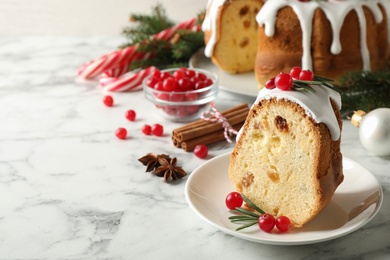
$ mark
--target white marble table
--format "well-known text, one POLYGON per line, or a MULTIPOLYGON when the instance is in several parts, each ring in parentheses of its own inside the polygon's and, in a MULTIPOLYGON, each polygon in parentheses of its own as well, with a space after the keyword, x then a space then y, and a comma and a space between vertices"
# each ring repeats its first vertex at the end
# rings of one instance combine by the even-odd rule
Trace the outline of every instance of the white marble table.
MULTIPOLYGON (((141 92, 113 95, 117 105, 110 109, 101 104, 102 92, 95 84, 79 85, 75 83, 77 67, 82 63, 115 49, 122 39, 118 37, 4 37, 0 38, 0 253, 0 259, 216 259, 347 259, 384 259, 390 257, 390 159, 377 157, 363 149, 358 139, 358 130, 345 120, 342 141, 342 151, 344 155, 358 162, 375 175, 383 187, 384 201, 382 208, 373 220, 362 228, 346 236, 331 241, 301 246, 276 246, 250 242, 223 233, 199 218, 188 206, 184 194, 184 189, 187 178, 172 184, 163 183, 163 179, 144 172, 144 167, 136 159, 149 152, 168 153, 178 158, 181 165, 189 174, 204 161, 171 145, 170 131, 180 125, 167 122, 151 111, 141 92), (139 128, 146 123, 160 123, 164 125, 166 135, 161 138, 144 136, 139 128), (129 139, 122 141, 113 136, 115 129, 122 126, 129 130, 129 139), (130 107, 138 113, 136 122, 127 122, 123 115, 130 107)), ((244 102, 253 103, 253 98, 234 95, 221 91, 216 101, 217 107, 224 109, 244 102)), ((210 147, 209 159, 232 150, 232 145, 222 142, 210 147)))

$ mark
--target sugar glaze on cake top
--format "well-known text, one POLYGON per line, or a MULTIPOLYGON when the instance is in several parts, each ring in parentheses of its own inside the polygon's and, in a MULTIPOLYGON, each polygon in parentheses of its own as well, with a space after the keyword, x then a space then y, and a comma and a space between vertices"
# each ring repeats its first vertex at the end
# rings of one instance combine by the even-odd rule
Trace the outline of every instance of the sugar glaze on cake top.
MULTIPOLYGON (((265 34, 269 37, 273 36, 275 31, 275 24, 278 11, 283 7, 290 6, 294 11, 299 19, 302 31, 302 43, 303 47, 302 68, 312 70, 311 44, 312 28, 312 22, 316 8, 320 8, 324 12, 331 25, 333 35, 333 39, 331 47, 331 53, 335 55, 339 54, 342 50, 340 39, 340 32, 345 18, 350 11, 354 10, 358 17, 360 29, 360 39, 361 53, 363 61, 363 70, 371 71, 370 62, 370 56, 366 40, 366 20, 363 8, 364 6, 370 9, 377 23, 379 23, 384 19, 381 11, 379 5, 380 4, 384 7, 388 16, 390 15, 390 0, 357 0, 341 1, 337 0, 321 1, 302 2, 295 0, 274 0, 266 2, 256 17, 259 26, 265 25, 265 34)), ((390 27, 390 23, 388 18, 388 30, 390 27)), ((390 43, 390 32, 388 40, 390 43)))
POLYGON ((266 88, 259 91, 257 98, 254 104, 256 104, 262 100, 266 99, 268 100, 273 98, 289 100, 296 103, 304 109, 307 115, 314 119, 315 123, 322 123, 326 124, 330 132, 332 140, 335 141, 339 139, 341 134, 339 125, 335 114, 332 107, 331 100, 335 103, 338 109, 340 110, 342 105, 341 98, 339 93, 327 87, 319 85, 312 86, 316 92, 306 92, 290 90, 291 91, 284 91, 277 88, 271 90, 266 88))
MULTIPOLYGON (((302 43, 303 47, 302 68, 312 70, 311 44, 312 30, 312 22, 315 10, 319 8, 323 10, 331 24, 333 35, 333 41, 331 47, 331 52, 336 55, 342 51, 340 40, 340 32, 345 18, 350 11, 354 11, 357 13, 360 25, 360 39, 361 53, 363 61, 363 70, 371 71, 370 60, 370 56, 367 45, 366 38, 366 19, 364 13, 363 6, 367 7, 373 14, 376 22, 379 23, 384 19, 379 4, 383 7, 388 17, 390 17, 390 0, 348 0, 342 1, 338 0, 320 1, 301 2, 297 0, 267 0, 255 18, 260 26, 265 25, 265 34, 270 37, 274 34, 277 14, 280 9, 287 6, 291 7, 297 15, 302 29, 302 43)), ((225 4, 226 0, 208 0, 206 16, 202 25, 202 30, 211 32, 210 38, 205 48, 205 56, 210 58, 213 54, 214 47, 217 41, 217 23, 219 10, 221 6, 225 4)), ((390 19, 387 19, 388 39, 390 44, 390 19)))

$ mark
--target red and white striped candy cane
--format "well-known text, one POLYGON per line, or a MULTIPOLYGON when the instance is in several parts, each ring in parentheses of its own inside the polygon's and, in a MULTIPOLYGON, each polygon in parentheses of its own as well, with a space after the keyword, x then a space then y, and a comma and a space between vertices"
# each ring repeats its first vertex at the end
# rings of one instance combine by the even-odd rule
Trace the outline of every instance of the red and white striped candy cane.
POLYGON ((151 53, 136 53, 128 62, 121 65, 113 69, 104 71, 102 75, 102 76, 109 77, 118 77, 125 73, 129 71, 130 65, 132 61, 136 60, 147 59, 150 57, 151 57, 151 53))
POLYGON ((224 136, 228 143, 232 143, 232 141, 230 138, 230 134, 234 134, 237 135, 237 131, 232 127, 228 121, 215 107, 215 106, 214 102, 210 102, 210 104, 212 111, 207 111, 201 114, 201 119, 202 119, 209 122, 217 123, 221 123, 223 128, 224 128, 224 136))
POLYGON ((113 69, 129 62, 136 53, 135 52, 138 47, 134 46, 130 46, 122 50, 115 51, 108 54, 106 54, 95 60, 87 63, 87 65, 81 65, 82 69, 79 69, 79 76, 88 79, 93 78, 97 76, 107 70, 113 69))
POLYGON ((195 27, 194 26, 196 27, 196 18, 193 18, 176 25, 166 29, 152 36, 152 39, 167 40, 171 39, 178 30, 186 29, 187 30, 191 30, 195 27))
POLYGON ((104 89, 105 90, 113 92, 123 92, 130 91, 134 90, 142 85, 142 81, 148 76, 152 74, 156 69, 154 66, 152 66, 137 72, 129 72, 120 76, 121 77, 115 78, 103 78, 100 80, 100 84, 104 89))
MULTIPOLYGON (((113 76, 119 76, 119 73, 124 71, 124 67, 129 64, 135 60, 140 60, 149 58, 150 54, 148 53, 140 53, 136 51, 139 47, 139 43, 126 48, 106 54, 95 60, 90 61, 80 66, 78 70, 78 74, 82 77, 88 79, 93 78, 107 71, 106 75, 113 76)), ((166 29, 152 36, 150 39, 170 40, 177 31, 181 29, 192 30, 200 26, 196 25, 196 20, 197 19, 193 18, 176 25, 166 29)))
POLYGON ((127 63, 112 69, 108 70, 102 73, 102 77, 114 77, 114 78, 118 77, 127 72, 128 72, 129 68, 129 64, 127 63))

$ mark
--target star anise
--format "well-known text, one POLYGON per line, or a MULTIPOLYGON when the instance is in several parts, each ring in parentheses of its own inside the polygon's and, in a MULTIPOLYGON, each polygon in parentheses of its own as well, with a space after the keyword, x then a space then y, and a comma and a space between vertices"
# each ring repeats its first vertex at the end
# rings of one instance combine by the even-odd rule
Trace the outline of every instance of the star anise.
POLYGON ((169 155, 163 154, 156 155, 152 153, 148 153, 148 154, 138 159, 144 166, 148 166, 147 167, 145 172, 152 172, 152 171, 160 166, 159 159, 162 158, 167 159, 165 160, 170 160, 170 159, 169 155))
POLYGON ((165 182, 170 182, 171 180, 175 180, 180 179, 187 175, 187 174, 181 167, 177 166, 176 165, 177 161, 176 157, 170 159, 162 157, 158 159, 160 166, 155 170, 155 174, 160 177, 164 177, 165 182))

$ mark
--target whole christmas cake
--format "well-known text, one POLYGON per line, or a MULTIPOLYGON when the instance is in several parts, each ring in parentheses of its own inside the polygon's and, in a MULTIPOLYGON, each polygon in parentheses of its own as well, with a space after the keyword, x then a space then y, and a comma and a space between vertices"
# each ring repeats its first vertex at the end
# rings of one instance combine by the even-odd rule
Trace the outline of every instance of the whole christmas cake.
POLYGON ((338 80, 341 76, 350 71, 366 71, 383 69, 388 63, 390 54, 389 41, 389 30, 390 0, 351 0, 339 1, 335 0, 321 1, 277 0, 209 0, 206 15, 202 27, 205 33, 206 48, 205 55, 211 57, 212 61, 225 71, 232 73, 238 73, 253 70, 261 88, 272 75, 281 71, 288 72, 292 67, 297 66, 314 71, 314 73, 338 80))
POLYGON ((236 145, 231 155, 229 169, 229 178, 235 186, 237 191, 241 192, 264 211, 277 217, 283 215, 289 217, 294 227, 300 227, 309 221, 321 211, 329 202, 339 184, 343 181, 342 162, 342 155, 340 151, 340 145, 342 121, 340 112, 341 104, 340 94, 324 85, 311 86, 314 90, 305 90, 293 87, 287 90, 262 88, 259 93, 238 136, 236 145))

